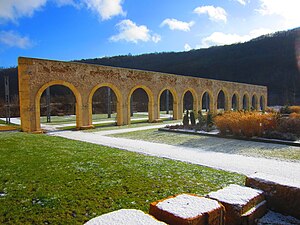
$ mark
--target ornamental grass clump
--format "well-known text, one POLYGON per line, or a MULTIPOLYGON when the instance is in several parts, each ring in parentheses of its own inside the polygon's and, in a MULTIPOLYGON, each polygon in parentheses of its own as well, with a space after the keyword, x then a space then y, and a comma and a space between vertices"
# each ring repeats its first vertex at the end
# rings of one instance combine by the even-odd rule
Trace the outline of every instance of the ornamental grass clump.
POLYGON ((215 123, 219 130, 221 134, 229 134, 237 136, 244 136, 249 137, 256 136, 261 137, 267 131, 276 129, 277 123, 277 119, 276 114, 262 114, 258 112, 228 112, 215 118, 215 123))
POLYGON ((289 107, 291 112, 292 113, 300 114, 300 106, 291 106, 289 107))

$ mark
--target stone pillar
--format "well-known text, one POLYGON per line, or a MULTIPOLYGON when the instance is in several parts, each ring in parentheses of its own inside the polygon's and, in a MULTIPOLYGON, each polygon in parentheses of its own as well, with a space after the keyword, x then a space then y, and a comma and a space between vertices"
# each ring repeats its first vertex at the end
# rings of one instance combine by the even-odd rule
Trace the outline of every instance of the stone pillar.
POLYGON ((180 100, 178 102, 178 119, 182 119, 183 117, 183 112, 184 114, 183 109, 183 102, 180 97, 180 100))
POLYGON ((157 103, 156 101, 153 106, 153 121, 156 121, 160 119, 160 108, 157 103))
POLYGON ((83 99, 83 103, 82 107, 81 107, 76 104, 76 128, 79 129, 90 129, 95 127, 90 123, 89 118, 89 112, 88 101, 84 101, 87 99, 83 99))
POLYGON ((224 106, 224 111, 231 111, 232 100, 231 100, 229 95, 224 92, 224 101, 225 99, 224 106))
POLYGON ((173 97, 173 118, 174 120, 178 120, 179 118, 179 113, 177 112, 179 112, 178 108, 179 109, 178 101, 175 101, 173 97))
POLYGON ((18 60, 18 75, 19 91, 20 111, 21 123, 21 127, 22 131, 27 132, 41 132, 40 126, 38 127, 37 128, 36 119, 36 114, 34 102, 34 97, 31 98, 30 81, 30 77, 32 74, 31 68, 30 68, 33 64, 32 60, 28 59, 20 58, 18 60))
POLYGON ((127 99, 128 98, 124 99, 123 103, 120 104, 121 107, 122 105, 122 109, 123 121, 122 125, 129 125, 131 123, 130 118, 130 101, 128 106, 127 99))

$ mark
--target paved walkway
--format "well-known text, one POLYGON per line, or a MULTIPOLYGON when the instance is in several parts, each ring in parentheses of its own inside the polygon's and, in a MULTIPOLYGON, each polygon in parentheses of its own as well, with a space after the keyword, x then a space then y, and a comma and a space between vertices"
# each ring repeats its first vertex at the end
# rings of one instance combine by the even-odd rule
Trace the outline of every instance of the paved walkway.
POLYGON ((49 135, 64 137, 70 139, 88 142, 91 143, 108 146, 144 154, 178 160, 206 166, 210 167, 249 175, 258 172, 288 178, 300 185, 300 163, 270 159, 250 157, 240 155, 214 152, 210 152, 196 148, 169 145, 149 142, 138 140, 134 140, 122 138, 109 137, 104 135, 149 129, 165 126, 167 124, 161 124, 152 126, 114 130, 110 131, 94 132, 70 131, 60 131, 53 133, 49 133, 49 135))

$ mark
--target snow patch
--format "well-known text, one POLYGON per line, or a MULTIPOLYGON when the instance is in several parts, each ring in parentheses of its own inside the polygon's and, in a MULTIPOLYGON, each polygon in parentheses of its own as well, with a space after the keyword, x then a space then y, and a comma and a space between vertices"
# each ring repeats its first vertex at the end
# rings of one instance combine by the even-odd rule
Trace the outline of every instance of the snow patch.
POLYGON ((182 194, 172 198, 170 198, 158 203, 156 206, 160 209, 164 211, 166 211, 178 217, 185 219, 192 218, 196 217, 213 210, 220 208, 220 206, 218 202, 217 201, 202 197, 199 197, 191 195, 186 194, 182 194))
POLYGON ((263 193, 261 190, 259 190, 247 187, 232 184, 222 189, 215 192, 208 193, 208 197, 215 199, 219 201, 235 205, 239 205, 242 206, 248 203, 250 200, 263 193))
MULTIPOLYGON (((248 177, 256 180, 260 180, 264 182, 265 183, 276 183, 285 186, 291 187, 300 188, 300 180, 296 179, 297 178, 292 179, 284 177, 262 173, 256 173, 248 177)), ((292 174, 292 171, 291 172, 292 174)))
POLYGON ((117 211, 116 211, 99 216, 92 219, 86 223, 84 224, 87 225, 129 225, 127 224, 134 225, 166 225, 166 223, 158 221, 156 219, 149 215, 139 210, 131 209, 122 209, 117 211))
POLYGON ((300 220, 297 219, 293 217, 289 216, 285 216, 281 214, 273 212, 274 211, 269 211, 269 212, 260 219, 259 218, 258 225, 271 225, 269 224, 278 225, 298 225, 300 224, 300 220))

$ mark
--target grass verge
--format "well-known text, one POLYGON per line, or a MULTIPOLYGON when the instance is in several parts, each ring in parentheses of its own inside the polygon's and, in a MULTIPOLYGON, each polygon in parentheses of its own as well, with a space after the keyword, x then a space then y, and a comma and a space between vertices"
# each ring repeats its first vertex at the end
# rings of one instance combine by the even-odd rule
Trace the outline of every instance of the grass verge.
POLYGON ((122 208, 135 208, 148 212, 150 202, 172 195, 185 192, 198 194, 202 195, 232 183, 242 184, 245 176, 181 162, 129 152, 102 146, 55 137, 22 133, 0 133, 0 224, 81 224, 98 215, 122 208))
POLYGON ((142 140, 159 143, 163 143, 173 145, 184 146, 202 150, 219 152, 233 154, 238 154, 247 156, 260 157, 280 159, 297 161, 300 160, 300 148, 298 147, 283 145, 268 143, 263 143, 230 139, 227 139, 215 137, 211 137, 196 135, 192 135, 175 133, 159 131, 156 129, 147 130, 141 131, 124 133, 111 135, 112 136, 125 138, 142 140))

